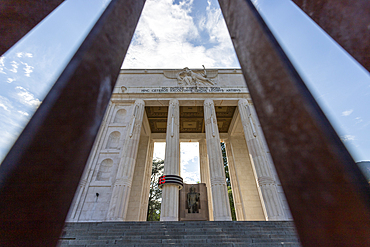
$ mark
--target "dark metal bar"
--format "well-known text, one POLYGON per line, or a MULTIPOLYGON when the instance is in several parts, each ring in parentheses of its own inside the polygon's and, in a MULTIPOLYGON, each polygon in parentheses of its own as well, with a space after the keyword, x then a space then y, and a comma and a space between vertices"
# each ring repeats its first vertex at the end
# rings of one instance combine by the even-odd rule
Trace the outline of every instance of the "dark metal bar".
POLYGON ((10 0, 2 0, 0 4, 0 35, 1 39, 0 48, 0 55, 4 54, 7 50, 17 42, 42 20, 60 4, 65 0, 16 0, 18 1, 10 0))
POLYGON ((56 245, 77 186, 102 119, 120 70, 121 65, 129 45, 144 4, 145 0, 113 0, 106 9, 66 68, 61 75, 39 108, 14 145, 0 167, 0 246, 52 246, 56 245))
POLYGON ((370 72, 370 34, 369 30, 370 26, 370 1, 366 0, 297 0, 292 0, 296 4, 320 26, 338 43, 348 52, 363 66, 370 72))
POLYGON ((368 184, 325 116, 254 6, 250 0, 219 0, 237 55, 261 124, 298 231, 303 246, 370 246, 370 189, 368 184))

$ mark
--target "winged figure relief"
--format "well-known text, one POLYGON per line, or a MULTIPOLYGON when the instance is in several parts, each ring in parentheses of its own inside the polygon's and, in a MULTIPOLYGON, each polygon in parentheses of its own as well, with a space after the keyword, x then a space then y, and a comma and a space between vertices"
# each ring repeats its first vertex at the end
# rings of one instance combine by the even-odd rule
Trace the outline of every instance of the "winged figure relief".
POLYGON ((215 78, 218 74, 218 70, 209 70, 207 75, 207 71, 203 65, 203 70, 192 70, 187 67, 179 71, 177 70, 168 71, 164 71, 164 75, 168 78, 173 79, 177 79, 177 80, 180 85, 189 86, 211 86, 216 84, 216 82, 210 78, 215 78))

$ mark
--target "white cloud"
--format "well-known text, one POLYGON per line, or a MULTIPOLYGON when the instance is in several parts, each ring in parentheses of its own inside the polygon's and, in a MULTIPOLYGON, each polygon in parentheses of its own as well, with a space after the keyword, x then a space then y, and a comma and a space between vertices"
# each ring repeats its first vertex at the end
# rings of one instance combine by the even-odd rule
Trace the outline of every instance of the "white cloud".
POLYGON ((38 107, 41 103, 41 101, 35 97, 32 93, 29 92, 24 88, 20 86, 17 86, 16 88, 17 94, 21 103, 27 105, 34 106, 38 107))
MULTIPOLYGON (((195 183, 200 181, 199 160, 199 143, 185 143, 180 143, 181 161, 181 176, 184 180, 185 183, 195 183)), ((166 144, 163 142, 154 142, 154 152, 153 157, 159 159, 165 159, 165 148, 166 144)))
POLYGON ((8 107, 2 102, 0 102, 0 107, 7 111, 9 111, 8 107))
POLYGON ((353 109, 349 109, 351 110, 344 111, 342 112, 342 116, 349 116, 353 111, 353 109))
POLYGON ((164 161, 165 155, 165 147, 166 143, 164 142, 155 142, 154 145, 153 158, 158 159, 163 159, 164 161))
POLYGON ((199 143, 197 142, 182 142, 180 143, 181 155, 181 163, 184 164, 185 164, 191 161, 194 161, 195 158, 199 156, 199 143))
POLYGON ((355 120, 356 120, 356 124, 363 122, 363 119, 360 117, 356 117, 355 120))
POLYGON ((31 53, 23 52, 19 52, 15 54, 17 55, 16 56, 20 58, 21 57, 31 57, 29 58, 33 57, 33 54, 31 53))
POLYGON ((13 108, 12 104, 11 103, 6 97, 0 96, 0 108, 4 109, 5 111, 10 112, 10 110, 8 109, 13 108))
POLYGON ((19 111, 17 112, 25 116, 29 116, 30 115, 26 112, 22 111, 19 111))
POLYGON ((343 142, 352 141, 356 140, 355 139, 355 136, 351 135, 345 135, 340 137, 343 142))
MULTIPOLYGON (((215 67, 232 66, 231 62, 230 55, 225 55, 227 51, 222 50, 227 42, 223 42, 224 34, 217 34, 220 29, 218 25, 212 33, 212 39, 217 45, 213 48, 208 50, 203 46, 195 44, 200 40, 199 30, 194 22, 194 18, 191 16, 192 0, 184 1, 177 5, 172 3, 172 0, 148 0, 145 5, 144 9, 136 30, 134 38, 129 48, 124 62, 122 67, 127 68, 170 68, 199 67, 203 64, 207 67, 215 67)), ((210 26, 215 23, 220 23, 219 19, 218 13, 208 16, 217 19, 208 21, 208 17, 201 23, 210 26)))
POLYGON ((7 78, 7 82, 9 83, 13 83, 11 82, 16 81, 16 79, 12 78, 7 78))
POLYGON ((28 77, 30 77, 30 75, 33 71, 34 67, 27 64, 28 63, 21 62, 24 66, 25 64, 25 68, 23 68, 25 72, 25 75, 28 77))
POLYGON ((193 172, 181 171, 181 176, 183 179, 184 183, 190 184, 194 184, 198 182, 200 182, 199 172, 193 172))
POLYGON ((10 62, 12 67, 12 69, 8 70, 15 73, 17 73, 18 66, 19 64, 15 61, 11 61, 13 62, 10 62))
POLYGON ((211 43, 215 43, 216 45, 206 51, 206 55, 210 57, 217 62, 217 67, 230 67, 231 64, 234 68, 239 66, 237 61, 235 52, 228 32, 227 27, 225 22, 220 8, 216 8, 212 6, 211 1, 208 1, 208 6, 206 10, 206 16, 200 23, 200 29, 205 29, 208 33, 210 37, 209 42, 211 43))
POLYGON ((5 58, 6 57, 2 56, 0 58, 0 73, 5 74, 7 73, 5 72, 4 71, 5 63, 4 65, 5 58))
POLYGON ((200 177, 199 156, 199 143, 197 142, 182 142, 181 144, 180 142, 181 160, 181 176, 183 179, 185 183, 195 183, 199 181, 200 181, 200 177))

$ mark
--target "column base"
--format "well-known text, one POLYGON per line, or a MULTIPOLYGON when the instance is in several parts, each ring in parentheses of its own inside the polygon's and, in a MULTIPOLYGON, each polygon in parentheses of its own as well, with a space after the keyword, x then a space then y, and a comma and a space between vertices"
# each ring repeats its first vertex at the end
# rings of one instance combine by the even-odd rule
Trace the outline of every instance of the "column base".
POLYGON ((167 217, 161 217, 160 221, 179 221, 178 218, 179 217, 175 217, 169 216, 167 217))
POLYGON ((110 218, 112 219, 108 219, 104 221, 115 222, 120 221, 124 221, 124 219, 120 218, 110 218))
POLYGON ((179 219, 178 215, 179 211, 179 188, 177 184, 166 183, 163 187, 162 190, 162 201, 161 210, 160 221, 178 221, 179 219))
POLYGON ((232 218, 227 216, 223 217, 215 217, 214 215, 214 221, 232 221, 232 218))
POLYGON ((278 215, 280 216, 268 217, 267 216, 267 221, 283 221, 288 220, 283 216, 285 215, 278 215))

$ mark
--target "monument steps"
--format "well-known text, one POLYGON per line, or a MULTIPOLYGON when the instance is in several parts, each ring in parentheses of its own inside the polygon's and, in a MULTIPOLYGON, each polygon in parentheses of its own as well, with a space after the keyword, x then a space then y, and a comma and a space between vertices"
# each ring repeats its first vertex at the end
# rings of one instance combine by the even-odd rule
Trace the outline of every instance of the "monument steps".
POLYGON ((67 223, 60 238, 59 247, 64 247, 68 246, 72 247, 99 246, 109 247, 118 246, 166 246, 170 245, 175 246, 200 246, 204 247, 213 246, 245 246, 256 247, 289 246, 300 247, 299 240, 296 233, 293 222, 269 221, 270 222, 262 221, 257 222, 249 221, 241 222, 190 221, 186 222, 115 222, 67 223))

